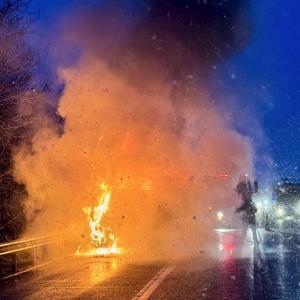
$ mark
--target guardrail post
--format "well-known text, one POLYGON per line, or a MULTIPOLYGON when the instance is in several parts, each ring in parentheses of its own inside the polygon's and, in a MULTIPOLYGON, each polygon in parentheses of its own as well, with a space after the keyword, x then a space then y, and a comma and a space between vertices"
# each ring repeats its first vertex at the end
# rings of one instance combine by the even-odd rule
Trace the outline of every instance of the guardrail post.
POLYGON ((48 258, 48 249, 47 245, 43 245, 42 248, 42 259, 41 257, 42 261, 42 262, 46 262, 46 261, 48 258))
POLYGON ((18 271, 17 258, 17 253, 13 253, 12 256, 12 272, 15 273, 18 271))
POLYGON ((36 249, 38 248, 33 248, 32 255, 32 265, 34 266, 36 264, 37 256, 37 250, 36 249))

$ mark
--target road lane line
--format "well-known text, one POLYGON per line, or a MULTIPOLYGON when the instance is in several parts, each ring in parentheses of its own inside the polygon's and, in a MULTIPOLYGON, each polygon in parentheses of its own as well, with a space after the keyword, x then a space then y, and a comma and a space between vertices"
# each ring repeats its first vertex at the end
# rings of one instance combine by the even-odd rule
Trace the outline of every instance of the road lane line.
POLYGON ((157 288, 163 281, 175 268, 175 266, 169 265, 167 266, 162 268, 147 284, 132 300, 148 300, 153 293, 157 288))

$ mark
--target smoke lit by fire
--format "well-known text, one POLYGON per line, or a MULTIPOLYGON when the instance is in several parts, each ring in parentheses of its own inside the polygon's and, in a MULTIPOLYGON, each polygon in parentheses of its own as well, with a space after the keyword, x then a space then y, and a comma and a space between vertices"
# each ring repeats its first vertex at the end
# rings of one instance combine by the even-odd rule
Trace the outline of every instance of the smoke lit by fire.
MULTIPOLYGON (((196 252, 210 239, 215 215, 210 216, 211 207, 218 209, 233 206, 236 180, 242 172, 251 173, 252 161, 248 140, 233 130, 205 89, 197 80, 197 73, 193 69, 190 73, 183 71, 184 57, 180 55, 177 66, 174 54, 171 69, 160 62, 157 55, 151 56, 146 47, 121 48, 119 40, 114 42, 115 32, 120 28, 114 23, 106 26, 105 31, 110 32, 109 37, 96 34, 98 26, 89 32, 76 28, 67 28, 68 35, 79 44, 83 53, 78 63, 68 67, 61 67, 58 73, 65 86, 63 94, 59 102, 58 112, 64 119, 64 134, 58 135, 50 128, 41 128, 33 139, 30 148, 24 147, 15 152, 15 173, 17 178, 26 184, 29 196, 26 205, 28 219, 35 219, 27 229, 33 231, 69 231, 82 247, 77 252, 85 251, 86 236, 90 234, 90 242, 96 248, 117 248, 117 241, 123 248, 132 249, 143 257, 172 257, 196 252), (97 205, 93 208, 95 186, 100 182, 105 182, 101 189, 97 205), (177 76, 172 76, 174 70, 178 70, 177 76), (90 225, 83 214, 83 208, 90 225), (109 201, 113 192, 113 201, 109 201)), ((149 38, 151 43, 159 38, 152 34, 149 38)))

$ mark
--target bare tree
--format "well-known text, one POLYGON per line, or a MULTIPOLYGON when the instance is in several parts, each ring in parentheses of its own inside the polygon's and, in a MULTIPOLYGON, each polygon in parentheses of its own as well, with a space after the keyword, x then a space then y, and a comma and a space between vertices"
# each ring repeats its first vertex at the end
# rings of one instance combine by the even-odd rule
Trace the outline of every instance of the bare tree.
POLYGON ((36 110, 35 103, 40 102, 42 92, 35 89, 35 69, 38 63, 38 55, 31 47, 28 42, 29 27, 33 20, 33 15, 28 12, 29 4, 29 0, 0 0, 0 231, 2 239, 9 239, 16 238, 23 229, 25 225, 25 219, 22 207, 22 198, 26 193, 24 186, 16 183, 11 173, 12 167, 12 149, 25 141, 25 137, 31 129, 36 117, 35 110, 36 110))

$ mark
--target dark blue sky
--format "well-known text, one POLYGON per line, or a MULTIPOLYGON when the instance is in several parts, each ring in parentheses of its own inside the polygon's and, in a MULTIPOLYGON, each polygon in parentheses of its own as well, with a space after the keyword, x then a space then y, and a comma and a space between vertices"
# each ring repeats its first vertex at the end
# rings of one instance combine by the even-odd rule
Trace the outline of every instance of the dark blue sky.
MULTIPOLYGON (((300 95, 300 78, 299 74, 300 66, 300 20, 299 16, 300 4, 299 0, 276 0, 251 0, 251 14, 253 21, 253 33, 250 42, 242 53, 232 58, 219 68, 212 84, 218 97, 232 98, 252 116, 248 120, 244 110, 240 117, 241 122, 235 125, 239 130, 253 138, 253 142, 257 145, 259 155, 257 163, 258 169, 266 168, 269 153, 277 166, 276 170, 279 177, 285 177, 300 178, 300 150, 300 105, 299 101, 300 95), (257 121, 255 124, 251 122, 253 115, 257 121)), ((50 29, 49 33, 55 34, 55 25, 54 18, 65 10, 68 6, 78 2, 74 0, 52 1, 33 0, 32 7, 40 11, 40 22, 36 25, 46 25, 50 29)))
POLYGON ((251 136, 258 149, 257 163, 258 171, 262 173, 268 164, 263 160, 268 160, 267 153, 272 156, 278 177, 291 177, 295 179, 300 179, 300 150, 300 78, 299 74, 300 68, 300 21, 299 16, 300 2, 296 0, 285 1, 281 0, 274 1, 270 0, 251 0, 251 14, 253 21, 253 35, 250 42, 242 52, 225 63, 218 72, 218 76, 222 79, 217 91, 219 97, 227 97, 233 99, 252 116, 248 118, 245 112, 240 115, 241 120, 236 125, 240 131, 251 136), (256 116, 257 124, 250 123, 256 116))

